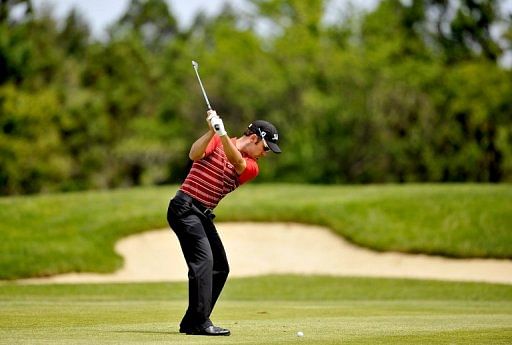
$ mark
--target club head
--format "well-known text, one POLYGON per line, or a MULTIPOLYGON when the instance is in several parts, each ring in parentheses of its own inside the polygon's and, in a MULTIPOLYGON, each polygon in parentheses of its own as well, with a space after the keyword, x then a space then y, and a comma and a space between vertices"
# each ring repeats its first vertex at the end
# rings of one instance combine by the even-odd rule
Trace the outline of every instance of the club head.
POLYGON ((195 69, 198 69, 199 65, 196 61, 192 61, 192 64, 195 69))

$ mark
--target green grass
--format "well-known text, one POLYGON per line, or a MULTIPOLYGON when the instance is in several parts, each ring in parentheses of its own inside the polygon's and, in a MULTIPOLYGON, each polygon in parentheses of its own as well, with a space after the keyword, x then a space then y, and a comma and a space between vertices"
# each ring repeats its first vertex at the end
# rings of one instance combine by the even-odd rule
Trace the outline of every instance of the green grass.
POLYGON ((512 185, 465 185, 381 185, 359 186, 308 186, 298 185, 272 186, 248 186, 244 193, 233 193, 222 207, 219 213, 222 217, 230 220, 293 221, 327 226, 354 243, 377 250, 416 253, 437 254, 454 257, 479 257, 512 258, 512 185))
MULTIPOLYGON (((400 185, 332 186, 254 184, 244 186, 224 199, 216 211, 219 221, 288 221, 322 225, 360 245, 382 251, 388 250, 415 253, 437 254, 455 257, 479 257, 512 258, 512 184, 493 185, 400 185)), ((110 272, 122 266, 122 259, 114 253, 114 242, 127 235, 155 228, 167 227, 165 216, 169 198, 175 193, 177 186, 125 189, 112 191, 88 192, 0 198, 0 280, 52 275, 67 272, 110 272)))
POLYGON ((265 276, 267 277, 229 280, 212 318, 217 323, 231 329, 232 337, 223 338, 190 337, 177 333, 178 324, 186 305, 186 283, 34 286, 8 284, 0 285, 0 344, 65 344, 116 343, 217 344, 457 344, 509 344, 512 340, 512 286, 507 285, 384 279, 284 276, 265 276), (302 338, 295 337, 298 330, 306 335, 302 338))
MULTIPOLYGON (((232 337, 212 338, 184 336, 176 331, 187 302, 187 283, 80 285, 20 285, 13 283, 0 283, 0 344, 116 344, 120 343, 217 344, 512 344, 512 285, 389 279, 283 276, 267 276, 258 278, 230 279, 212 317, 215 322, 232 330, 232 337), (306 334, 302 339, 295 335, 299 330, 306 334)), ((218 221, 289 221, 323 225, 357 243, 374 249, 447 255, 457 257, 483 257, 512 258, 512 185, 426 185, 348 186, 248 185, 226 198, 216 212, 218 221)), ((155 228, 166 227, 165 213, 168 201, 177 186, 108 191, 0 198, 0 278, 10 279, 77 271, 109 272, 123 264, 113 250, 115 241, 126 235, 155 228)))

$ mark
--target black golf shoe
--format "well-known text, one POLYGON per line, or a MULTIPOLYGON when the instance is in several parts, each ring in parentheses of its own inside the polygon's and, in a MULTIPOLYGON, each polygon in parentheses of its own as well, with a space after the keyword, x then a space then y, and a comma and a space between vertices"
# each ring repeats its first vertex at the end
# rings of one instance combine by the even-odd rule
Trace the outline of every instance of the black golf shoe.
POLYGON ((229 336, 230 334, 230 330, 215 326, 212 325, 203 329, 188 329, 180 328, 180 333, 184 333, 188 335, 194 335, 215 336, 229 336))

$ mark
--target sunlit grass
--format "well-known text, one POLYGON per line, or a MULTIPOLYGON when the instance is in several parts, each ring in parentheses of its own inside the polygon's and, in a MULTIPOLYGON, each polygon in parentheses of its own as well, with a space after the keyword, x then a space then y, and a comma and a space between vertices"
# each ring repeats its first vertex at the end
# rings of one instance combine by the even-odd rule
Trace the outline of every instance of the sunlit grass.
POLYGON ((266 277, 229 280, 212 316, 213 322, 231 329, 232 336, 222 339, 187 336, 178 333, 178 325, 186 306, 186 283, 27 286, 14 284, 0 285, 0 344, 44 343, 61 344, 119 343, 150 344, 155 343, 178 344, 286 344, 298 342, 313 344, 508 344, 512 339, 512 286, 508 285, 386 279, 285 276, 266 276, 266 277), (305 334, 304 338, 297 339, 297 330, 305 334))

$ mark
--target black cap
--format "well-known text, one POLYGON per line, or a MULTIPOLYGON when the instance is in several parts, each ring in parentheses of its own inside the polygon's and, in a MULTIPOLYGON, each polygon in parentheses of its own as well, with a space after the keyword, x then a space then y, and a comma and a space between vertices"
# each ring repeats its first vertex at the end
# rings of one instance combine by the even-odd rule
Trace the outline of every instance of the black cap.
POLYGON ((252 132, 256 134, 261 138, 265 140, 270 149, 275 153, 281 153, 281 150, 277 144, 279 137, 277 130, 274 125, 269 122, 262 120, 256 120, 251 123, 247 128, 252 132))

